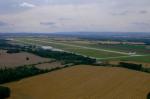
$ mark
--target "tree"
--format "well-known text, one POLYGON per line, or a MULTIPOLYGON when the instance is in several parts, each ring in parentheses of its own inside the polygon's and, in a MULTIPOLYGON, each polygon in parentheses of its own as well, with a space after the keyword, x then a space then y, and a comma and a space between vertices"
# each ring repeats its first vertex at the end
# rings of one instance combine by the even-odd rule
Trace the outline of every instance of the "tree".
POLYGON ((9 97, 10 95, 10 89, 7 87, 0 86, 0 99, 4 99, 9 97))
POLYGON ((26 57, 27 62, 29 59, 29 57, 26 57))
POLYGON ((140 71, 142 69, 142 65, 140 64, 128 63, 124 62, 120 62, 120 66, 126 68, 134 70, 136 70, 140 71))
POLYGON ((150 93, 148 93, 147 98, 148 99, 150 99, 150 93))

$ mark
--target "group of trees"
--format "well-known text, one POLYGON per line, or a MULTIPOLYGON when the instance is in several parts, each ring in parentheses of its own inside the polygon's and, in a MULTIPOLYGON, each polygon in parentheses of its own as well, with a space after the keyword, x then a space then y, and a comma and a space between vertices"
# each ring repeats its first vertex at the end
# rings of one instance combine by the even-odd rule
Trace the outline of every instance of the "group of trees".
POLYGON ((94 64, 96 61, 96 59, 88 58, 90 57, 85 57, 81 55, 77 55, 72 53, 63 52, 57 51, 47 50, 39 49, 35 50, 29 49, 28 52, 35 54, 42 57, 51 58, 58 60, 63 61, 67 64, 69 63, 80 64, 94 64))
POLYGON ((150 93, 148 93, 147 98, 148 99, 150 99, 150 93))
POLYGON ((142 65, 140 64, 128 63, 124 62, 120 62, 120 65, 119 66, 130 69, 134 70, 138 70, 138 71, 142 70, 142 65))
POLYGON ((9 49, 10 47, 10 49, 18 45, 13 45, 8 43, 8 40, 2 39, 0 39, 0 48, 3 49, 9 49))
POLYGON ((120 62, 119 66, 122 67, 130 69, 139 71, 144 72, 150 73, 150 68, 143 67, 142 64, 137 64, 124 62, 120 62))
POLYGON ((11 54, 12 53, 19 53, 21 51, 18 49, 9 49, 8 48, 7 53, 11 54))
POLYGON ((10 89, 7 87, 0 86, 0 99, 4 99, 9 97, 10 95, 10 89))
POLYGON ((7 50, 7 53, 19 53, 21 50, 22 49, 21 46, 13 44, 10 44, 8 40, 2 39, 0 39, 0 49, 7 50))
POLYGON ((13 81, 19 80, 23 78, 33 76, 39 74, 48 72, 48 70, 43 70, 39 69, 34 66, 20 66, 22 67, 10 68, 0 69, 0 84, 1 84, 13 81))

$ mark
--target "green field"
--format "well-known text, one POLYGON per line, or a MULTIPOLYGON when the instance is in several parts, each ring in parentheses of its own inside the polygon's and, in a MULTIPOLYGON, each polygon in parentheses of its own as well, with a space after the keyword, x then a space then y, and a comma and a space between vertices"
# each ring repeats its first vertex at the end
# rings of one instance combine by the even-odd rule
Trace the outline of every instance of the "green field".
MULTIPOLYGON (((83 41, 79 42, 73 41, 70 42, 66 41, 54 41, 56 42, 60 42, 70 44, 84 46, 97 48, 101 48, 109 50, 111 49, 112 50, 124 52, 128 53, 128 52, 132 51, 133 52, 137 52, 139 54, 145 54, 150 53, 150 46, 142 45, 136 45, 122 44, 113 44, 115 45, 111 44, 100 44, 97 42, 83 41)), ((51 40, 49 39, 49 41, 53 41, 51 40)))
MULTIPOLYGON (((70 52, 79 54, 91 57, 100 58, 114 57, 118 56, 122 56, 121 54, 108 52, 93 50, 91 50, 78 47, 71 46, 67 45, 63 45, 59 44, 49 43, 37 41, 26 39, 22 39, 20 40, 29 44, 30 43, 34 45, 35 44, 37 44, 45 46, 51 46, 55 48, 62 49, 62 50, 70 52)), ((126 56, 126 55, 122 55, 124 56, 126 56)))
POLYGON ((149 64, 150 60, 149 49, 147 49, 147 46, 141 45, 127 45, 123 44, 113 45, 104 45, 96 43, 92 43, 88 41, 79 42, 71 41, 67 41, 63 40, 61 41, 49 39, 39 38, 20 38, 15 40, 19 41, 17 42, 23 43, 35 45, 47 46, 51 46, 55 48, 61 49, 65 51, 74 53, 90 57, 95 58, 99 60, 116 60, 131 61, 144 62, 148 62, 149 64), (136 52, 136 55, 131 55, 127 54, 131 51, 134 52, 136 52))

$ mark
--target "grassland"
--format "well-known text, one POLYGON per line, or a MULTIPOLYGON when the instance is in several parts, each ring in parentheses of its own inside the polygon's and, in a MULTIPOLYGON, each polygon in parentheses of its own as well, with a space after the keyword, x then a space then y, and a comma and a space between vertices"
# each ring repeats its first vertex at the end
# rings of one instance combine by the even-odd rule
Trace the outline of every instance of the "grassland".
POLYGON ((149 85, 150 79, 150 75, 145 73, 130 70, 121 68, 113 67, 103 67, 85 66, 81 65, 83 66, 76 66, 59 70, 57 71, 29 78, 19 81, 11 83, 6 84, 4 85, 10 87, 12 91, 12 96, 8 99, 146 99, 147 94, 150 90, 150 83, 149 85))
POLYGON ((0 50, 0 68, 5 68, 3 67, 11 68, 19 66, 27 65, 34 64, 41 62, 46 62, 51 61, 51 59, 45 58, 40 57, 29 53, 24 52, 11 54, 6 53, 6 51, 2 50, 0 50), (27 56, 29 59, 30 60, 26 60, 27 56))
POLYGON ((77 46, 73 46, 66 44, 68 45, 62 44, 60 42, 60 44, 56 42, 56 43, 51 42, 47 41, 41 41, 43 40, 39 41, 41 40, 37 41, 36 39, 19 39, 20 41, 25 43, 26 41, 26 43, 36 45, 36 44, 46 46, 51 46, 55 48, 62 49, 62 50, 74 53, 80 54, 86 56, 97 58, 105 58, 110 57, 123 56, 127 56, 127 54, 123 54, 123 55, 120 53, 110 52, 112 51, 108 52, 110 51, 105 51, 101 50, 93 49, 84 48, 84 45, 83 47, 77 46))
POLYGON ((58 41, 56 42, 61 42, 69 44, 79 45, 84 46, 97 48, 101 48, 111 50, 109 49, 117 51, 124 52, 128 53, 132 51, 133 52, 137 52, 139 54, 145 54, 150 53, 150 49, 148 45, 137 45, 123 44, 102 44, 98 42, 100 41, 91 41, 85 40, 87 41, 83 40, 85 41, 67 41, 63 40, 65 41, 58 41))
POLYGON ((15 39, 29 44, 36 44, 48 46, 51 46, 55 48, 62 49, 62 50, 75 53, 90 57, 95 58, 99 60, 103 60, 112 61, 116 60, 117 61, 130 61, 141 62, 150 63, 150 53, 149 46, 145 45, 138 45, 120 44, 99 44, 98 41, 79 40, 60 40, 51 39, 37 38, 36 38, 18 38, 20 39, 15 39), (129 55, 129 52, 136 52, 136 55, 129 55))
POLYGON ((116 58, 112 59, 111 60, 111 61, 115 60, 124 61, 130 61, 139 62, 144 63, 142 62, 149 63, 150 63, 150 55, 146 56, 142 56, 136 57, 130 57, 122 58, 118 58, 114 59, 116 58))

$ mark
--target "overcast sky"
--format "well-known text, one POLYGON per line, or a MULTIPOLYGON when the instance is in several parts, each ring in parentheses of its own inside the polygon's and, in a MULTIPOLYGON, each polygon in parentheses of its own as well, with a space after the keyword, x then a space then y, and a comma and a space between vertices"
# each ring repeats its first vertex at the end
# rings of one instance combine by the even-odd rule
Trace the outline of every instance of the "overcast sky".
POLYGON ((101 32, 105 31, 116 32, 150 32, 150 0, 0 0, 0 32, 53 32, 86 31, 92 31, 101 32))

